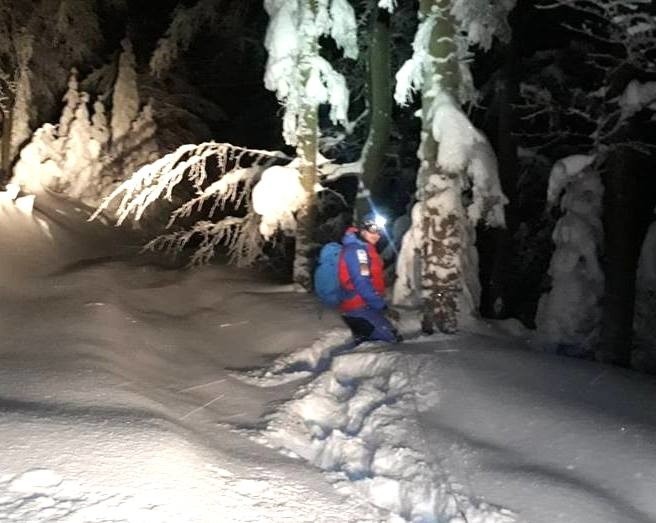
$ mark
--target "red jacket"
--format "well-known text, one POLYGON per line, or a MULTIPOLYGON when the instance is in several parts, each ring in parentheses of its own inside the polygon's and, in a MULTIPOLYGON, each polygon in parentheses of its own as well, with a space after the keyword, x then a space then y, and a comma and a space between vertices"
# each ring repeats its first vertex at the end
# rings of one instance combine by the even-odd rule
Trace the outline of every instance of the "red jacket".
POLYGON ((383 266, 383 262, 376 250, 375 246, 363 241, 356 236, 354 229, 349 229, 344 236, 342 253, 339 260, 339 281, 343 289, 347 291, 348 296, 340 305, 339 310, 344 313, 368 307, 376 310, 382 310, 386 305, 384 298, 385 287, 383 266))

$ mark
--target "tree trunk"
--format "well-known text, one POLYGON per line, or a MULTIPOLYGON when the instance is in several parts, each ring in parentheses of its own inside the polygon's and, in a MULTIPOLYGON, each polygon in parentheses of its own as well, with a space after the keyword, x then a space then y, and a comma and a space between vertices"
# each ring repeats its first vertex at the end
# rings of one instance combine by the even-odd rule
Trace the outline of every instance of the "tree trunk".
POLYGON ((2 158, 1 163, 0 186, 4 186, 8 182, 11 177, 11 166, 12 162, 11 149, 13 118, 13 108, 9 107, 6 111, 3 111, 2 134, 1 142, 0 146, 2 158))
POLYGON ((605 181, 604 227, 605 231, 605 287, 602 305, 602 319, 600 339, 596 354, 598 360, 624 366, 629 366, 632 344, 632 331, 635 302, 635 283, 640 244, 636 234, 637 226, 636 205, 639 190, 635 175, 632 171, 632 151, 625 148, 618 148, 609 156, 605 181))
POLYGON ((303 109, 303 116, 302 131, 299 135, 299 144, 297 148, 297 154, 301 161, 300 171, 301 175, 301 182, 306 193, 307 200, 297 214, 297 223, 293 277, 294 282, 309 290, 312 288, 311 268, 312 250, 314 246, 314 231, 316 207, 316 201, 314 189, 317 179, 316 165, 317 149, 317 107, 308 105, 303 109))
MULTIPOLYGON (((378 8, 374 5, 374 11, 368 54, 369 126, 368 136, 362 151, 363 168, 362 181, 366 189, 370 192, 371 198, 375 203, 379 202, 385 190, 384 179, 382 175, 392 123, 392 109, 393 103, 391 77, 391 59, 390 15, 386 10, 378 8)), ((369 201, 365 198, 360 197, 357 205, 358 213, 369 212, 369 201)))
POLYGON ((0 77, 0 93, 5 100, 5 103, 0 108, 2 119, 2 133, 0 145, 0 187, 4 187, 10 178, 11 160, 11 148, 13 120, 13 105, 15 96, 7 79, 0 77))
POLYGON ((459 174, 446 172, 437 165, 437 155, 439 146, 432 137, 432 109, 435 90, 439 88, 433 84, 436 77, 440 78, 440 88, 457 97, 459 77, 455 43, 455 22, 449 10, 450 4, 447 0, 420 0, 420 14, 426 18, 436 11, 440 12, 431 36, 429 51, 433 61, 432 69, 426 72, 422 98, 422 141, 419 155, 421 164, 418 176, 418 198, 422 206, 421 220, 423 243, 421 247, 422 311, 422 331, 432 333, 435 325, 442 332, 451 333, 457 331, 457 321, 459 297, 463 289, 462 280, 462 257, 463 217, 461 195, 459 174), (451 201, 452 207, 448 210, 436 204, 437 199, 451 201))
POLYGON ((464 208, 460 205, 448 212, 430 203, 436 199, 447 198, 456 203, 461 203, 461 189, 458 178, 437 170, 431 174, 436 175, 439 181, 434 191, 429 194, 422 215, 422 235, 424 239, 421 249, 422 267, 422 332, 433 333, 436 326, 441 332, 452 333, 457 332, 459 303, 463 288, 461 264, 463 225, 464 208))
MULTIPOLYGON (((301 182, 306 194, 306 201, 296 215, 297 224, 293 273, 293 281, 308 290, 312 290, 311 258, 314 245, 314 225, 316 209, 315 186, 317 179, 317 172, 316 165, 318 145, 318 108, 315 104, 305 103, 301 109, 297 134, 297 155, 300 161, 301 182)), ((309 41, 304 42, 307 47, 307 52, 300 60, 301 75, 303 85, 307 85, 312 67, 310 60, 318 54, 319 47, 316 35, 308 35, 309 41)), ((310 10, 311 16, 316 17, 317 11, 316 0, 307 0, 302 9, 310 10)), ((298 15, 303 17, 304 13, 298 15)))
POLYGON ((513 106, 519 99, 518 66, 518 53, 514 43, 510 43, 506 48, 505 61, 496 84, 494 104, 497 110, 496 127, 496 148, 501 186, 509 201, 505 209, 506 227, 487 232, 491 237, 494 247, 489 279, 485 284, 486 288, 483 308, 486 315, 492 317, 506 317, 512 312, 514 305, 512 297, 516 292, 512 287, 512 275, 510 271, 512 256, 513 237, 518 225, 517 198, 517 183, 519 167, 517 153, 517 144, 512 132, 516 129, 516 119, 513 106))
MULTIPOLYGON (((631 357, 635 306, 637 265, 639 258, 642 238, 638 231, 638 224, 640 193, 644 188, 638 185, 638 174, 634 172, 636 152, 622 145, 610 150, 606 160, 603 222, 604 226, 604 256, 602 260, 605 276, 605 285, 602 303, 602 320, 599 340, 595 355, 598 360, 622 366, 629 366, 631 357)), ((608 96, 619 96, 633 77, 634 70, 628 66, 616 69, 608 78, 608 96)), ((613 137, 613 143, 620 144, 633 138, 638 134, 635 119, 613 137)))

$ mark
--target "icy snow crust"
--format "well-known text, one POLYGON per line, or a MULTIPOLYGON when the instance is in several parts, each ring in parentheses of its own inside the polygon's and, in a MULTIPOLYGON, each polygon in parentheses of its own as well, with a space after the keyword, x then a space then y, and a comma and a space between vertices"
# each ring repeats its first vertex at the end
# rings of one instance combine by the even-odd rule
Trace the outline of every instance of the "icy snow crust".
MULTIPOLYGON (((526 333, 510 325, 472 325, 469 333, 412 340, 395 347, 369 344, 345 351, 348 334, 335 314, 319 311, 312 298, 252 273, 215 266, 196 271, 177 270, 154 258, 151 265, 134 255, 141 240, 98 223, 84 223, 89 211, 39 194, 32 214, 17 207, 18 194, 0 196, 0 394, 0 521, 97 523, 106 522, 421 522, 634 523, 656 521, 656 412, 654 379, 624 371, 527 351, 521 339, 526 333)), ((407 335, 416 329, 416 321, 406 314, 401 327, 407 335)))

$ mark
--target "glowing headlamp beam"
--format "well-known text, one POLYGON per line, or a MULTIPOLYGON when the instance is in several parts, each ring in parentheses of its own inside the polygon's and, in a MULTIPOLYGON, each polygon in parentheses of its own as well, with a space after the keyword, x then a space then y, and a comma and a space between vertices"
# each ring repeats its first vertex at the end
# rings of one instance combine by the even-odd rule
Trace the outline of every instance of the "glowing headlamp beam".
POLYGON ((383 229, 387 223, 387 219, 383 216, 379 214, 376 213, 374 220, 375 224, 380 228, 383 229))

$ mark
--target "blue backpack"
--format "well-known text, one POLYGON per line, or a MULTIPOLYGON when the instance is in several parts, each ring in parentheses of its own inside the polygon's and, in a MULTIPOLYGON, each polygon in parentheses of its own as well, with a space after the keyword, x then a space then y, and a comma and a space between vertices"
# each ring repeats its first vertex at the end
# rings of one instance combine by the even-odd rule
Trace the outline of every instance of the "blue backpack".
POLYGON ((340 284, 339 277, 339 261, 342 249, 342 244, 335 242, 330 242, 323 246, 320 252, 318 263, 314 273, 314 292, 322 303, 327 306, 333 308, 338 307, 344 297, 344 292, 340 284))

